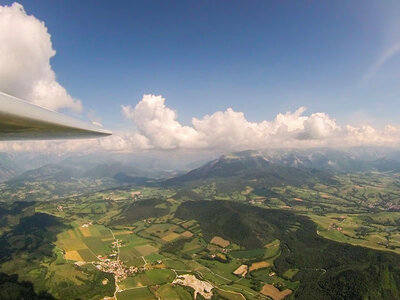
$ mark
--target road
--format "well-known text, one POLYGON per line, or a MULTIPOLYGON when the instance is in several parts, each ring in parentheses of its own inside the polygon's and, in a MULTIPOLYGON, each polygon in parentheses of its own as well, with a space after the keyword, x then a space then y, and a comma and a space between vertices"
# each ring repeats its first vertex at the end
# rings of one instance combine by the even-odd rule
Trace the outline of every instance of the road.
MULTIPOLYGON (((117 261, 119 261, 120 253, 120 247, 118 241, 115 236, 112 230, 113 229, 108 228, 110 231, 113 237, 115 242, 116 242, 117 248, 117 261)), ((117 299, 117 293, 120 291, 122 291, 119 286, 117 281, 117 277, 114 273, 115 289, 114 294, 114 298, 117 299)))

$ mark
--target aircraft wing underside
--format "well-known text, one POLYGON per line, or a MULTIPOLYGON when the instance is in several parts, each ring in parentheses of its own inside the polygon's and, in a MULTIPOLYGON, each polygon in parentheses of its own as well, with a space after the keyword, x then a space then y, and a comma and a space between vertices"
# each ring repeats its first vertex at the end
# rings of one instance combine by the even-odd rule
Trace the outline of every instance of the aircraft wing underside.
POLYGON ((29 103, 17 98, 4 93, 0 92, 0 140, 13 140, 54 139, 65 139, 88 138, 111 135, 111 132, 94 125, 57 113, 29 103))

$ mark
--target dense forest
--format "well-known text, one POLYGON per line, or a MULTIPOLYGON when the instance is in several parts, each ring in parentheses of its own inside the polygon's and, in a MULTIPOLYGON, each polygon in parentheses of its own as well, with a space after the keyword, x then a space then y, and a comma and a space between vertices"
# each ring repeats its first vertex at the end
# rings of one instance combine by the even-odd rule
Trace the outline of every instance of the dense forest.
POLYGON ((238 244, 247 249, 256 249, 275 239, 279 239, 281 243, 281 254, 276 260, 274 266, 278 275, 289 269, 300 269, 294 279, 300 281, 300 286, 295 295, 295 299, 400 299, 400 257, 396 254, 340 243, 325 239, 316 234, 316 225, 306 217, 296 215, 288 211, 272 210, 264 209, 227 201, 189 201, 181 204, 176 213, 176 217, 189 220, 194 219, 198 221, 207 240, 215 235, 219 235, 238 244))

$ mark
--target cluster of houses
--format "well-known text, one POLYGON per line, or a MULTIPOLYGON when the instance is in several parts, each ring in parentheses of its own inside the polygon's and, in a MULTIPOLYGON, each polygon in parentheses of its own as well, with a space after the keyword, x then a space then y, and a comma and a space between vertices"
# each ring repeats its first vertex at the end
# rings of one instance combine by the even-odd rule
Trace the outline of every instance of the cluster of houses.
POLYGON ((330 225, 329 228, 330 229, 339 230, 337 231, 341 232, 343 231, 343 227, 339 226, 334 223, 330 225))
POLYGON ((83 228, 87 228, 92 225, 92 222, 91 221, 87 223, 85 223, 82 225, 80 226, 83 228))
POLYGON ((112 260, 108 258, 104 259, 101 259, 100 262, 96 262, 95 265, 98 270, 108 273, 113 273, 115 277, 115 280, 118 282, 125 280, 129 275, 136 273, 139 271, 137 267, 129 267, 125 266, 123 262, 119 260, 112 260))
POLYGON ((112 242, 112 248, 116 248, 119 249, 117 248, 122 247, 122 240, 116 239, 116 241, 112 242))

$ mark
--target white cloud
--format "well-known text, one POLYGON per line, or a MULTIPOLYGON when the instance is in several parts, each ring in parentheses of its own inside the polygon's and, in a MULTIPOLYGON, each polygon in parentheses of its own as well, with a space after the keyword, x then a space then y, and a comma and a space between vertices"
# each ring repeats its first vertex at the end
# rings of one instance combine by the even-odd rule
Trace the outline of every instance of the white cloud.
POLYGON ((224 111, 219 111, 201 118, 192 118, 192 126, 183 126, 177 119, 177 113, 165 105, 165 100, 162 96, 146 95, 135 107, 129 106, 122 106, 122 115, 136 124, 137 130, 125 133, 116 133, 109 137, 85 140, 0 142, 0 151, 32 151, 66 153, 75 152, 86 153, 107 151, 114 152, 134 152, 146 150, 172 150, 176 149, 201 150, 224 152, 235 151, 247 149, 283 148, 297 147, 301 148, 322 147, 380 146, 400 146, 400 127, 388 125, 381 130, 368 125, 359 126, 341 125, 337 124, 335 120, 325 113, 314 113, 306 116, 304 106, 293 112, 279 113, 272 121, 251 122, 246 119, 243 112, 237 112, 230 108, 224 111))
POLYGON ((172 149, 183 147, 200 147, 198 133, 193 127, 183 126, 176 120, 177 117, 176 112, 164 105, 165 100, 162 96, 144 95, 142 100, 133 108, 130 106, 122 106, 122 113, 126 118, 134 120, 140 134, 149 139, 149 143, 155 148, 172 149))
POLYGON ((262 133, 256 123, 248 122, 242 112, 236 112, 229 108, 223 112, 220 111, 213 114, 211 116, 207 115, 200 119, 193 118, 192 122, 195 129, 201 139, 202 143, 211 148, 222 148, 231 149, 235 146, 246 145, 252 146, 255 140, 263 137, 262 133))
POLYGON ((305 118, 302 125, 303 127, 299 135, 299 138, 304 139, 321 139, 328 138, 333 135, 339 131, 339 127, 334 120, 330 118, 327 114, 323 113, 315 113, 310 116, 305 118))
POLYGON ((377 129, 370 126, 353 127, 349 125, 340 126, 327 114, 322 112, 305 115, 306 108, 301 107, 294 112, 279 113, 272 121, 265 120, 261 122, 251 122, 246 119, 244 113, 234 111, 231 107, 224 111, 218 111, 211 115, 207 115, 199 119, 192 118, 192 126, 184 126, 177 121, 177 113, 165 105, 165 100, 162 96, 144 95, 143 99, 134 107, 130 106, 122 106, 122 112, 125 117, 135 122, 139 132, 135 134, 146 140, 146 148, 161 149, 176 149, 180 148, 199 149, 212 149, 226 151, 246 149, 256 149, 272 147, 289 147, 352 146, 373 145, 392 146, 400 144, 400 127, 388 126, 383 129, 377 129))
POLYGON ((68 108, 79 112, 82 108, 81 102, 73 98, 67 93, 66 89, 57 82, 55 74, 50 64, 50 60, 56 53, 52 46, 51 37, 44 23, 33 16, 26 13, 22 5, 15 3, 10 6, 0 6, 0 90, 33 103, 52 110, 58 110, 62 108, 68 108))
POLYGON ((146 95, 134 106, 122 106, 122 115, 135 123, 137 129, 130 132, 116 133, 109 137, 87 140, 0 142, 0 151, 33 151, 66 153, 71 152, 77 152, 86 153, 102 151, 121 152, 131 152, 147 150, 172 150, 176 149, 201 150, 224 152, 253 149, 299 147, 303 148, 318 147, 385 146, 400 146, 400 127, 388 125, 381 130, 368 125, 358 126, 340 125, 332 118, 328 114, 320 112, 307 115, 305 107, 301 107, 293 112, 280 113, 272 120, 266 120, 259 122, 251 122, 247 120, 243 112, 236 112, 231 108, 198 118, 193 118, 191 126, 182 125, 178 120, 176 112, 165 105, 165 99, 161 96, 146 95))

